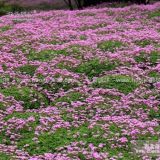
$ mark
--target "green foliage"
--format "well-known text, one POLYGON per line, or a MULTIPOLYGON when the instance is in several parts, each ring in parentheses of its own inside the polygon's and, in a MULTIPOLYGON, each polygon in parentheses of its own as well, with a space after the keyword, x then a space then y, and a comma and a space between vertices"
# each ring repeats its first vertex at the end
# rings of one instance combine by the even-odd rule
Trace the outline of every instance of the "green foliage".
POLYGON ((63 81, 64 82, 60 82, 46 83, 42 83, 38 84, 44 89, 48 89, 47 90, 52 92, 55 93, 59 91, 59 89, 64 89, 64 91, 66 91, 72 88, 77 87, 80 85, 76 83, 72 83, 63 81))
MULTIPOLYGON (((147 133, 143 135, 139 135, 138 138, 139 141, 143 140, 144 141, 148 141, 149 140, 154 141, 158 141, 159 137, 158 135, 152 135, 149 133, 147 133)), ((158 127, 158 129, 159 129, 159 128, 158 127)))
POLYGON ((53 40, 49 43, 55 45, 59 44, 63 44, 63 42, 57 40, 53 40))
POLYGON ((80 38, 80 40, 87 40, 87 37, 85 35, 81 35, 80 38))
POLYGON ((140 55, 135 57, 136 62, 140 63, 141 62, 146 62, 146 57, 144 52, 141 52, 140 55))
POLYGON ((2 1, 1 3, 0 1, 0 15, 4 15, 11 12, 20 12, 25 11, 30 9, 22 6, 19 6, 21 5, 14 3, 16 4, 8 4, 4 2, 6 1, 2 1))
POLYGON ((154 51, 149 54, 144 53, 146 52, 141 52, 140 55, 135 57, 136 62, 140 63, 141 62, 149 62, 153 65, 155 65, 158 61, 160 58, 160 56, 158 52, 154 51))
POLYGON ((135 82, 131 77, 122 75, 109 75, 111 76, 107 76, 100 78, 98 78, 97 81, 92 84, 93 87, 102 88, 108 88, 112 89, 113 88, 117 89, 121 92, 125 94, 127 94, 131 92, 137 88, 138 87, 138 83, 135 82))
POLYGON ((107 24, 105 23, 98 23, 100 24, 96 24, 89 26, 84 26, 79 29, 82 31, 84 31, 90 29, 95 30, 96 29, 105 27, 107 24))
POLYGON ((153 45, 157 46, 157 42, 154 41, 149 39, 144 39, 146 40, 139 40, 135 41, 135 44, 139 46, 144 48, 145 47, 149 45, 153 45))
POLYGON ((31 76, 33 76, 37 68, 37 66, 31 65, 25 65, 20 67, 19 66, 18 71, 19 71, 23 74, 27 74, 31 76))
POLYGON ((37 91, 27 87, 23 87, 19 88, 15 87, 12 87, 8 88, 0 89, 0 93, 4 94, 6 96, 12 96, 18 101, 23 101, 24 103, 23 105, 25 109, 32 109, 39 108, 42 102, 46 104, 47 106, 48 102, 48 101, 46 97, 42 94, 37 91), (35 97, 37 100, 38 101, 32 102, 32 101, 35 97))
POLYGON ((54 101, 53 104, 55 104, 59 102, 64 102, 71 103, 73 101, 83 100, 81 99, 83 98, 81 93, 77 92, 72 92, 74 93, 70 93, 65 96, 59 98, 54 101))
MULTIPOLYGON (((71 142, 78 141, 83 141, 87 143, 87 144, 92 143, 96 146, 97 146, 101 143, 108 143, 107 140, 102 137, 103 132, 104 132, 101 128, 96 126, 92 129, 88 128, 88 125, 85 124, 77 128, 71 128, 70 130, 68 129, 62 128, 58 129, 55 133, 45 133, 39 136, 38 141, 39 139, 39 144, 35 144, 32 140, 26 142, 29 144, 29 147, 25 149, 32 155, 35 154, 41 154, 51 152, 55 152, 56 150, 56 148, 64 146, 70 144, 71 142), (99 135, 98 137, 94 137, 93 135, 97 133, 98 131, 99 135), (79 134, 75 139, 74 135, 76 134, 79 133, 79 134)), ((19 148, 21 148, 27 143, 21 140, 18 144, 19 148)))
POLYGON ((0 28, 0 33, 1 31, 4 32, 11 29, 12 27, 8 25, 6 26, 4 26, 0 28))
POLYGON ((45 50, 43 51, 42 51, 38 53, 36 53, 33 51, 30 52, 28 56, 27 54, 28 59, 30 60, 45 61, 50 61, 51 60, 58 55, 68 55, 68 53, 64 50, 45 50))
POLYGON ((84 156, 83 153, 79 152, 78 155, 78 156, 80 159, 81 160, 86 160, 85 154, 84 156))
POLYGON ((160 119, 160 109, 157 111, 156 111, 152 109, 149 111, 149 114, 150 118, 156 118, 160 119))
MULTIPOLYGON (((11 160, 11 157, 8 155, 4 153, 0 152, 0 159, 3 160, 11 160)), ((12 158, 12 160, 13 160, 13 159, 12 158)))
POLYGON ((71 122, 74 120, 71 114, 69 113, 65 110, 64 109, 61 113, 61 117, 64 121, 71 122))
POLYGON ((85 16, 83 17, 88 16, 86 17, 91 16, 95 16, 97 14, 93 13, 86 12, 84 13, 78 13, 77 16, 85 16))
POLYGON ((119 41, 108 40, 110 41, 105 41, 98 44, 98 48, 99 48, 103 51, 107 51, 112 52, 112 53, 116 51, 116 49, 120 48, 121 47, 125 45, 121 42, 119 41))
POLYGON ((10 145, 11 144, 10 140, 6 135, 4 132, 0 132, 0 144, 10 145), (5 142, 4 143, 4 141, 5 141, 5 142))
POLYGON ((106 62, 108 61, 104 62, 100 62, 98 59, 95 59, 91 60, 87 62, 83 63, 74 70, 78 73, 83 73, 89 77, 89 78, 93 78, 93 77, 97 76, 104 71, 107 71, 115 69, 118 65, 116 63, 106 62))
POLYGON ((146 46, 151 44, 151 41, 149 40, 143 40, 141 41, 137 41, 136 44, 142 47, 146 47, 146 46))
POLYGON ((0 2, 0 16, 7 14, 9 12, 11 12, 12 8, 11 6, 8 6, 3 3, 5 2, 0 2))
POLYGON ((158 11, 150 12, 148 15, 149 18, 160 17, 160 10, 156 10, 158 11))
POLYGON ((113 124, 109 126, 110 131, 114 133, 114 134, 117 133, 121 132, 121 129, 115 124, 113 124))
POLYGON ((160 77, 159 73, 155 71, 153 71, 148 74, 150 78, 151 77, 156 78, 160 77))
POLYGON ((5 109, 5 105, 1 102, 0 103, 0 110, 4 110, 5 109))
POLYGON ((39 118, 39 114, 34 112, 22 112, 24 113, 20 112, 15 112, 13 113, 8 115, 3 119, 6 121, 14 117, 24 119, 26 119, 32 116, 36 118, 39 118))
POLYGON ((160 61, 160 54, 157 53, 159 52, 152 52, 150 55, 150 61, 152 64, 156 64, 158 61, 159 59, 160 61))
POLYGON ((5 72, 7 70, 7 66, 4 64, 2 64, 2 67, 5 72))
MULTIPOLYGON (((19 112, 15 112, 11 114, 4 118, 5 121, 8 121, 9 119, 14 117, 22 119, 26 119, 32 116, 34 116, 36 120, 34 121, 36 122, 30 122, 29 127, 30 125, 30 129, 28 129, 28 127, 21 128, 19 131, 19 132, 21 136, 21 138, 16 140, 18 141, 16 142, 23 142, 27 144, 32 142, 35 135, 34 133, 35 129, 39 123, 39 121, 40 115, 36 113, 32 112, 27 112, 23 113, 25 112, 21 113, 19 112)), ((3 133, 0 133, 0 144, 4 143, 4 144, 9 145, 10 145, 10 141, 9 137, 5 136, 7 135, 3 133), (5 139, 5 142, 4 141, 5 139)), ((11 131, 15 132, 14 130, 11 131)))

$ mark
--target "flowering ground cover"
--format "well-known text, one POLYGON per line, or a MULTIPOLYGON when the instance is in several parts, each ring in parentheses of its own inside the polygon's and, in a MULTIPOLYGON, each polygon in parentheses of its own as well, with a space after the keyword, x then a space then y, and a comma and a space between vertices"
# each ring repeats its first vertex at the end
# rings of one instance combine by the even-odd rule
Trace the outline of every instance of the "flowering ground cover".
POLYGON ((141 140, 145 141, 149 140, 158 142, 160 130, 160 41, 160 2, 155 4, 144 6, 133 5, 128 7, 120 8, 104 8, 98 9, 92 8, 79 11, 63 11, 35 12, 30 14, 8 15, 0 18, 0 159, 5 160, 15 159, 26 160, 104 160, 110 159, 127 160, 155 159, 159 157, 155 155, 137 154, 133 153, 133 144, 141 140))

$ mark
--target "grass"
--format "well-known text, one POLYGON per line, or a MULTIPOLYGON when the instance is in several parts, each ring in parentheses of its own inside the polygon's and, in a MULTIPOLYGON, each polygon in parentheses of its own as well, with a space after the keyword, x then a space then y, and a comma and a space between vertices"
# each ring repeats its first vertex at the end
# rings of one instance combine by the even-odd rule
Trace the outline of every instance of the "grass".
POLYGON ((4 26, 0 28, 0 32, 4 32, 10 30, 12 27, 8 25, 9 26, 4 26))
POLYGON ((156 10, 158 11, 151 12, 148 14, 148 18, 160 17, 160 10, 156 10))
POLYGON ((127 94, 133 91, 138 87, 138 83, 134 82, 134 81, 131 77, 122 75, 112 75, 103 77, 97 79, 97 81, 92 84, 93 87, 100 88, 106 88, 113 89, 113 88, 117 89, 121 92, 125 94, 127 94))
POLYGON ((149 111, 149 117, 153 119, 156 118, 160 119, 160 109, 157 111, 156 111, 152 109, 149 111))
POLYGON ((22 112, 24 113, 20 112, 15 112, 11 114, 6 116, 4 119, 6 121, 14 117, 24 119, 26 119, 32 116, 38 118, 39 116, 39 114, 34 112, 22 112))
POLYGON ((74 93, 70 93, 65 96, 58 98, 53 102, 50 104, 55 104, 59 102, 65 102, 70 103, 74 101, 82 100, 83 98, 81 93, 77 92, 72 92, 74 93))
MULTIPOLYGON (((105 147, 102 148, 97 151, 104 152, 108 152, 110 156, 113 156, 118 155, 119 151, 123 154, 123 158, 120 160, 129 160, 127 159, 136 160, 140 160, 140 158, 136 155, 131 154, 129 151, 124 148, 120 148, 112 149, 109 142, 107 138, 103 138, 102 136, 104 132, 102 128, 98 126, 94 126, 91 130, 86 123, 80 126, 81 127, 68 129, 62 128, 58 129, 55 133, 45 133, 41 134, 38 138, 39 143, 37 144, 31 139, 34 137, 30 136, 25 139, 26 138, 21 139, 18 143, 18 147, 22 149, 25 144, 29 144, 29 146, 25 149, 30 155, 37 154, 41 154, 53 152, 56 152, 59 147, 62 147, 70 144, 75 141, 78 142, 82 141, 86 143, 85 146, 87 147, 91 142, 94 146, 98 146, 101 143, 105 143, 105 147), (98 134, 97 138, 93 135, 97 135, 98 134), (74 136, 77 135, 77 137, 74 136)), ((115 133, 119 132, 119 128, 115 125, 110 125, 110 129, 113 133, 113 137, 115 133)), ((79 156, 79 158, 86 160, 85 155, 83 155, 80 151, 79 156)), ((70 155, 71 157, 74 155, 70 155)))
POLYGON ((37 66, 31 65, 25 65, 20 67, 18 69, 16 69, 22 73, 22 74, 26 74, 32 76, 33 76, 37 68, 37 66))
POLYGON ((110 41, 106 41, 99 43, 97 47, 99 48, 103 51, 108 51, 113 53, 114 52, 119 48, 125 45, 121 42, 119 41, 108 40, 110 41))
POLYGON ((81 35, 80 38, 80 40, 87 40, 87 36, 83 35, 81 35))
POLYGON ((33 60, 36 61, 34 60, 41 61, 50 61, 51 60, 58 55, 67 55, 69 54, 65 51, 67 50, 45 50, 43 51, 42 51, 38 53, 37 53, 33 51, 30 52, 28 56, 27 54, 27 56, 29 60, 33 60))
POLYGON ((98 23, 100 24, 96 24, 89 26, 84 26, 79 29, 82 31, 84 31, 90 29, 95 30, 99 28, 102 28, 108 25, 105 23, 98 23))
POLYGON ((141 62, 145 62, 143 63, 148 62, 149 62, 153 65, 155 65, 158 61, 159 59, 160 61, 160 54, 158 52, 154 51, 149 54, 145 53, 146 52, 141 52, 140 55, 135 57, 135 61, 139 63, 141 62))
POLYGON ((151 71, 148 75, 149 75, 149 77, 157 78, 160 77, 159 73, 155 71, 151 71))
POLYGON ((13 158, 12 158, 8 155, 4 153, 0 152, 0 159, 3 160, 11 160, 12 159, 13 160, 13 158))
POLYGON ((152 52, 150 55, 150 61, 152 64, 156 64, 158 61, 159 59, 160 61, 160 54, 157 52, 152 52))
POLYGON ((106 139, 102 138, 101 136, 103 133, 104 132, 100 127, 96 126, 92 129, 89 129, 87 124, 85 124, 77 128, 66 129, 64 128, 59 129, 54 133, 45 133, 39 136, 38 141, 39 139, 39 144, 35 144, 32 140, 26 139, 24 141, 22 140, 19 142, 18 143, 19 148, 21 148, 26 144, 26 140, 29 145, 29 147, 25 149, 32 155, 35 154, 41 154, 51 152, 55 152, 58 147, 62 147, 63 146, 68 145, 72 142, 77 141, 83 141, 87 143, 87 144, 92 143, 96 146, 97 146, 101 143, 107 142, 106 143, 106 144, 108 143, 106 139), (95 132, 100 132, 99 137, 94 137, 93 134, 97 133, 95 132), (75 133, 79 133, 79 136, 75 138, 73 135, 77 134, 75 133))
POLYGON ((11 144, 10 140, 6 135, 5 133, 1 131, 0 134, 0 144, 10 145, 11 144), (4 141, 5 141, 5 142, 4 143, 4 141))
MULTIPOLYGON (((32 112, 22 112, 24 113, 19 112, 15 112, 5 117, 4 120, 7 121, 12 118, 14 117, 17 118, 22 119, 26 119, 32 116, 35 117, 36 121, 35 122, 31 122, 29 125, 31 129, 32 128, 31 130, 28 130, 28 127, 21 128, 19 131, 20 135, 22 136, 21 138, 16 140, 17 141, 21 141, 21 140, 26 142, 27 141, 33 140, 31 139, 34 138, 34 131, 37 126, 39 123, 39 121, 40 115, 36 113, 32 112)), ((9 137, 8 137, 2 132, 0 132, 0 144, 5 143, 6 145, 10 145, 10 141, 9 137), (6 140, 5 141, 5 142, 2 141, 6 140)), ((11 130, 14 132, 15 132, 15 130, 11 130)))
POLYGON ((5 72, 7 69, 8 69, 6 65, 4 64, 2 64, 2 67, 5 72))
POLYGON ((4 110, 5 109, 5 105, 1 102, 0 103, 0 110, 4 110))
POLYGON ((41 103, 42 102, 46 104, 47 106, 48 102, 48 101, 46 97, 42 94, 37 91, 27 87, 24 87, 18 88, 14 86, 14 87, 7 88, 1 89, 0 88, 0 93, 4 94, 6 96, 12 96, 18 101, 23 101, 24 103, 23 105, 25 109, 35 109, 40 107, 41 103), (35 97, 37 100, 38 101, 32 102, 32 101, 35 97))
POLYGON ((153 45, 159 47, 159 44, 156 42, 152 40, 146 39, 144 40, 139 40, 135 41, 135 44, 139 46, 144 48, 145 47, 149 45, 153 45))
POLYGON ((69 114, 65 108, 61 113, 61 117, 64 121, 69 122, 73 122, 74 118, 73 118, 71 113, 70 112, 69 114))
POLYGON ((135 57, 136 62, 140 63, 141 62, 146 62, 146 55, 145 54, 147 53, 141 52, 140 55, 135 57))
POLYGON ((93 13, 86 12, 84 13, 78 13, 77 16, 85 16, 83 17, 88 16, 86 17, 91 16, 95 16, 97 14, 93 13))
POLYGON ((101 63, 98 59, 95 59, 91 60, 87 62, 83 63, 74 70, 78 73, 83 73, 89 77, 89 78, 93 78, 93 77, 97 76, 104 71, 107 71, 115 69, 118 65, 118 64, 111 62, 106 62, 108 61, 102 62, 101 63))
POLYGON ((121 129, 115 124, 113 124, 109 126, 110 131, 114 133, 114 134, 121 131, 121 129))
POLYGON ((64 82, 60 82, 46 83, 41 82, 43 83, 40 82, 39 85, 40 86, 44 89, 46 89, 51 92, 54 93, 58 92, 60 88, 61 89, 64 89, 64 91, 67 91, 72 88, 77 87, 80 85, 77 83, 73 83, 62 81, 64 82))

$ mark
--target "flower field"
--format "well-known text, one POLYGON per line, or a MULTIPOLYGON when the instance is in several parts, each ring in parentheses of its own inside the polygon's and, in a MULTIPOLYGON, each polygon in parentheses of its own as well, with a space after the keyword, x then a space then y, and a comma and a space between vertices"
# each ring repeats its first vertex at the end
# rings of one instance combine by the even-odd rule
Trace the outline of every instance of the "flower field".
POLYGON ((60 11, 37 12, 21 14, 7 15, 0 18, 0 160, 142 160, 158 159, 158 155, 150 155, 143 153, 139 154, 135 154, 133 150, 133 145, 140 141, 158 141, 160 132, 160 2, 150 5, 132 5, 128 7, 120 8, 90 8, 78 11, 60 11))

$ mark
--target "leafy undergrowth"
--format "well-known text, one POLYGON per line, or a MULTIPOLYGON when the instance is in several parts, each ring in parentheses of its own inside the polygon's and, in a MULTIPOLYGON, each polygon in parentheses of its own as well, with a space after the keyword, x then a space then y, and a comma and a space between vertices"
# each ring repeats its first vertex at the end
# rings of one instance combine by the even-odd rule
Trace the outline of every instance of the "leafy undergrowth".
POLYGON ((11 157, 6 154, 0 152, 0 154, 1 160, 11 160, 11 157))
POLYGON ((117 89, 121 92, 125 94, 127 94, 134 91, 138 86, 139 84, 135 82, 136 81, 132 78, 127 76, 121 75, 110 75, 112 76, 108 76, 102 77, 97 79, 96 82, 93 83, 93 87, 100 88, 108 88, 112 89, 113 88, 117 89))
POLYGON ((145 144, 146 142, 155 143, 159 140, 160 100, 160 49, 159 14, 160 2, 155 4, 143 6, 132 6, 121 8, 92 8, 79 11, 55 11, 34 13, 25 15, 8 15, 0 18, 0 131, 0 159, 9 160, 16 159, 39 160, 43 159, 50 160, 102 160, 109 159, 126 160, 157 159, 159 155, 136 153, 134 149, 141 143, 145 144))

